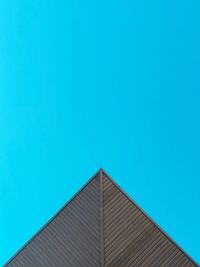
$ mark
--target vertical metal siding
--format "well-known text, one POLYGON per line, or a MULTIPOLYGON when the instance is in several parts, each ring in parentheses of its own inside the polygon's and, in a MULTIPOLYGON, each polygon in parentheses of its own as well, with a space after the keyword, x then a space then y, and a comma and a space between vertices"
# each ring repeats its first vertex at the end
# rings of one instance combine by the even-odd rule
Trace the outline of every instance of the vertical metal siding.
POLYGON ((6 266, 9 267, 73 267, 83 266, 100 267, 100 259, 101 255, 100 242, 100 213, 99 208, 100 206, 99 201, 100 197, 99 174, 60 212, 41 232, 39 232, 6 266))
POLYGON ((128 198, 108 176, 104 172, 103 177, 103 199, 104 237, 104 251, 105 267, 171 267, 175 266, 184 267, 193 267, 197 265, 189 258, 144 214, 137 205, 128 198))

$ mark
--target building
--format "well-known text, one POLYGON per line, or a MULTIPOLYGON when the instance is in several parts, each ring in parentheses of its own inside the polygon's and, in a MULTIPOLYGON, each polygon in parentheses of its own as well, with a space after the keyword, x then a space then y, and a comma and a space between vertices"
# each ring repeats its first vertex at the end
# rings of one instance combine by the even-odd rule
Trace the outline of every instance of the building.
POLYGON ((67 267, 128 267, 137 266, 168 267, 178 266, 193 267, 198 266, 191 257, 184 252, 143 210, 122 191, 122 190, 103 169, 100 169, 76 195, 28 242, 3 266, 8 267, 67 267))

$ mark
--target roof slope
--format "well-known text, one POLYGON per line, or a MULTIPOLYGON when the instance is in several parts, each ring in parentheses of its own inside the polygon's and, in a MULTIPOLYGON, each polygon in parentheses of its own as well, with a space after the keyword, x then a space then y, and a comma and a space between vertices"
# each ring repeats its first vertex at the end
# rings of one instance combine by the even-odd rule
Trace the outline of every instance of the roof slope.
POLYGON ((86 266, 96 267, 100 266, 100 216, 99 207, 100 198, 99 173, 92 180, 88 182, 86 186, 70 201, 67 204, 64 208, 56 214, 54 218, 41 229, 5 266, 14 267, 62 267, 71 266, 69 267, 86 266))
POLYGON ((11 259, 4 267, 67 267, 89 267, 115 267, 150 266, 154 267, 161 266, 166 267, 181 266, 192 267, 199 266, 154 222, 145 214, 137 204, 130 199, 105 171, 101 170, 91 178, 91 179, 61 210, 11 259))
POLYGON ((105 263, 104 266, 108 267, 112 267, 116 266, 120 267, 137 266, 139 267, 144 266, 162 267, 185 266, 189 267, 198 266, 184 251, 161 230, 159 226, 150 219, 138 205, 131 200, 107 174, 103 173, 103 203, 104 251, 104 259, 105 263))

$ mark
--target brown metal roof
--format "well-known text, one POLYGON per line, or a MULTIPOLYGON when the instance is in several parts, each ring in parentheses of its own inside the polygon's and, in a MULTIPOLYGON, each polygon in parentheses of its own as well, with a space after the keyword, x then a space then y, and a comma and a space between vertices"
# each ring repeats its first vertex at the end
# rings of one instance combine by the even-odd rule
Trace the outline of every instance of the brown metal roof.
POLYGON ((153 220, 133 201, 122 190, 101 168, 80 191, 20 250, 13 257, 5 266, 10 267, 62 267, 66 266, 73 267, 128 267, 137 266, 162 267, 184 266, 189 267, 198 266, 153 220))

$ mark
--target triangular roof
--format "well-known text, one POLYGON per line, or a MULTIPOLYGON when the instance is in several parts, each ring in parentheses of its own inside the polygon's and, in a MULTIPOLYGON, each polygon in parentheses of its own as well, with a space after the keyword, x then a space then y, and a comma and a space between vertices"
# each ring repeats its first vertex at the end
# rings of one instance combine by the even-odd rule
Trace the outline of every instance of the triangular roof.
POLYGON ((123 191, 103 169, 100 169, 74 197, 70 200, 67 203, 41 230, 16 253, 4 267, 76 267, 117 267, 146 266, 161 267, 185 266, 189 267, 198 266, 191 257, 184 252, 136 203, 123 191))

